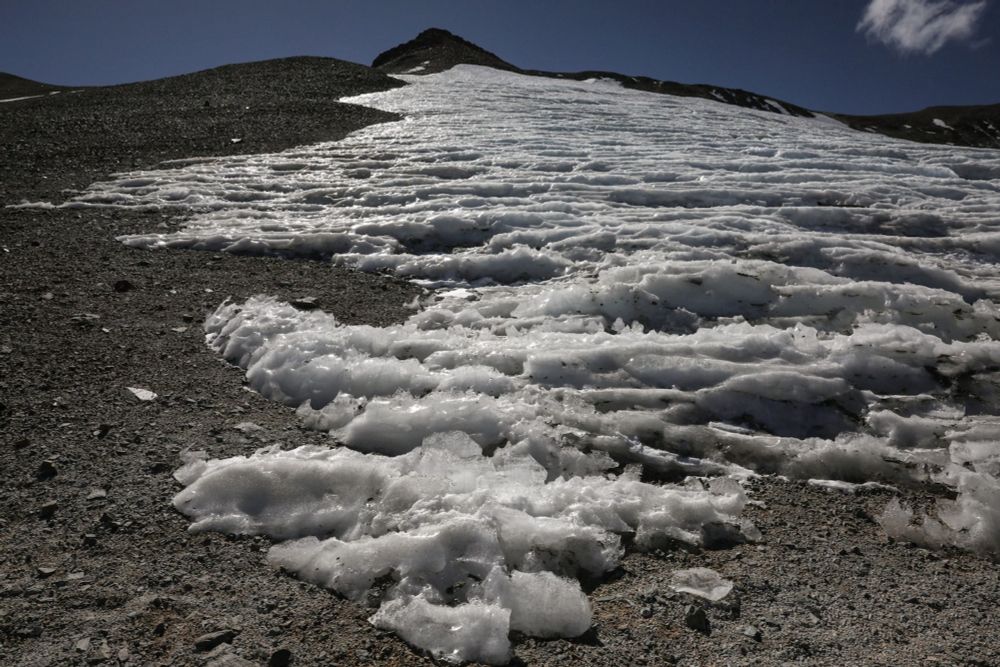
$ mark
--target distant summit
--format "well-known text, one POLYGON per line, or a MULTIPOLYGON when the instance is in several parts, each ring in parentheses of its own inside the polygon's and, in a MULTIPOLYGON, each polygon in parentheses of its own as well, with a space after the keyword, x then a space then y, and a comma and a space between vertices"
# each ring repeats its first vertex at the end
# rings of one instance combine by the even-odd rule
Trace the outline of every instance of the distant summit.
MULTIPOLYGON (((576 80, 601 78, 614 80, 626 88, 686 97, 696 97, 756 110, 799 117, 812 117, 820 113, 779 99, 748 91, 705 84, 689 84, 603 71, 586 71, 569 73, 528 70, 518 67, 475 44, 444 29, 431 28, 422 32, 415 38, 380 54, 373 63, 374 68, 393 74, 430 74, 443 71, 460 64, 479 65, 534 76, 576 80)), ((822 112, 855 129, 919 142, 1000 148, 1000 105, 958 107, 935 107, 916 112, 865 116, 822 112)))
POLYGON ((812 112, 799 106, 746 91, 699 84, 685 84, 639 76, 629 76, 612 72, 591 70, 569 73, 522 69, 471 42, 441 28, 431 28, 422 32, 414 39, 381 53, 373 62, 373 67, 387 73, 400 74, 428 74, 440 72, 461 64, 478 65, 535 76, 576 80, 602 78, 614 80, 627 88, 681 96, 704 98, 753 109, 796 116, 812 117, 812 112))
POLYGON ((426 74, 440 72, 460 64, 479 65, 507 71, 522 71, 492 53, 446 30, 435 28, 430 28, 420 33, 416 38, 392 48, 378 55, 372 63, 373 67, 388 73, 417 73, 426 74))

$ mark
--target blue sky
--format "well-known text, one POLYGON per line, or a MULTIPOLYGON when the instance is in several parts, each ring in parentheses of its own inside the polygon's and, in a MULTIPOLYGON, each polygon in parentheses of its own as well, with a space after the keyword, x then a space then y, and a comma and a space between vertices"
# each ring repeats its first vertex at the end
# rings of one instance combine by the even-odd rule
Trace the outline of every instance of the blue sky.
POLYGON ((915 110, 929 105, 1000 103, 1000 0, 877 0, 867 34, 857 28, 872 0, 620 0, 613 2, 554 0, 426 0, 344 1, 180 0, 157 2, 138 0, 1 0, 0 5, 0 70, 51 83, 76 85, 120 83, 172 75, 223 64, 291 55, 324 55, 368 64, 378 53, 432 26, 446 28, 523 67, 556 70, 602 69, 692 83, 706 83, 748 89, 821 110, 862 113, 915 110))

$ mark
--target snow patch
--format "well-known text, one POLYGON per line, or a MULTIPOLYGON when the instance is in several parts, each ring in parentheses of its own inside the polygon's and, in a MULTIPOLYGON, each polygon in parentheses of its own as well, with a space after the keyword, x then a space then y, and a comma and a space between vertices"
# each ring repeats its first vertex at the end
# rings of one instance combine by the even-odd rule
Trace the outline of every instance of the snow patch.
MULTIPOLYGON (((502 662, 509 656, 508 631, 513 630, 540 637, 576 637, 590 628, 590 605, 575 578, 598 576, 615 568, 622 554, 619 534, 632 533, 640 547, 674 539, 698 545, 705 525, 734 524, 746 497, 736 482, 691 483, 682 486, 641 483, 635 471, 605 473, 606 462, 597 455, 590 471, 553 475, 551 458, 561 452, 529 437, 484 455, 482 444, 462 432, 432 434, 410 452, 396 457, 360 453, 344 448, 302 447, 288 451, 268 447, 252 455, 212 461, 195 455, 175 476, 187 487, 173 500, 176 508, 194 520, 190 529, 266 535, 284 541, 271 548, 269 562, 352 599, 375 596, 381 608, 371 619, 378 626, 392 629, 410 642, 446 660, 502 662)), ((567 444, 569 459, 592 456, 567 444)))

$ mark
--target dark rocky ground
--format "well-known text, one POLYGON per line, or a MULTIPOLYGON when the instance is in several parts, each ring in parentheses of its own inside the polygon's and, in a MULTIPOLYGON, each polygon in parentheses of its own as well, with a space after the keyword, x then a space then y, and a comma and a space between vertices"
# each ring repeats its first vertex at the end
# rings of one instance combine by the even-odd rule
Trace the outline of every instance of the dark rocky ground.
MULTIPOLYGON (((932 107, 916 112, 868 116, 857 116, 838 114, 833 116, 860 131, 872 131, 892 137, 925 143, 939 143, 988 148, 1000 148, 1000 104, 993 105, 932 107), (945 126, 937 125, 934 120, 943 122, 945 126)), ((996 173, 973 176, 980 178, 997 178, 996 173)))
MULTIPOLYGON (((2 208, 0 212, 0 633, 0 665, 23 665, 402 665, 430 663, 399 640, 368 625, 367 610, 264 566, 265 539, 186 533, 187 521, 169 505, 180 486, 170 477, 184 448, 205 449, 213 456, 235 455, 275 442, 291 446, 329 440, 299 427, 291 411, 242 389, 241 374, 204 347, 200 322, 221 300, 265 293, 286 297, 311 296, 345 322, 384 323, 401 320, 416 289, 393 279, 344 271, 319 263, 177 251, 147 252, 124 248, 113 237, 178 223, 157 213, 2 208), (141 403, 124 388, 143 387, 159 394, 155 401, 141 403), (247 420, 263 428, 248 433, 234 427, 247 420)), ((595 630, 577 641, 516 639, 515 656, 522 665, 724 665, 761 664, 1000 665, 1000 566, 964 552, 932 553, 888 540, 872 519, 890 497, 882 491, 851 496, 767 478, 753 484, 753 498, 764 503, 746 512, 764 532, 764 542, 715 551, 677 550, 627 556, 620 571, 594 588, 595 630), (665 586, 674 568, 710 566, 736 582, 736 592, 706 611, 708 629, 692 630, 684 619, 690 601, 665 586)), ((115 170, 152 165, 163 159, 282 148, 341 135, 387 115, 334 103, 335 96, 394 85, 372 70, 325 59, 296 59, 222 69, 161 82, 87 91, 0 105, 0 204, 65 198, 64 188, 78 188, 115 170)))

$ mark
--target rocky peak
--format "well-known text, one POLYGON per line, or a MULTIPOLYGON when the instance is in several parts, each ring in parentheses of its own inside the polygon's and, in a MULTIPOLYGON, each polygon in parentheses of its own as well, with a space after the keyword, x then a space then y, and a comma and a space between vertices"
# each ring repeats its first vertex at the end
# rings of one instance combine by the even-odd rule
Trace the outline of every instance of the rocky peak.
POLYGON ((494 54, 446 30, 438 28, 430 28, 422 32, 414 39, 394 47, 378 55, 371 66, 389 73, 418 73, 423 74, 443 71, 459 64, 471 64, 518 72, 518 68, 503 60, 494 54))

